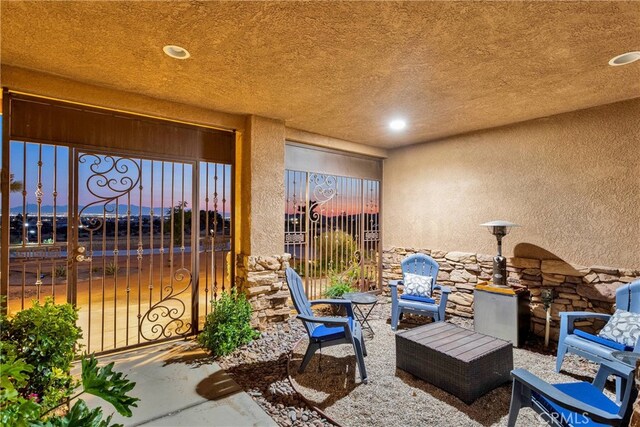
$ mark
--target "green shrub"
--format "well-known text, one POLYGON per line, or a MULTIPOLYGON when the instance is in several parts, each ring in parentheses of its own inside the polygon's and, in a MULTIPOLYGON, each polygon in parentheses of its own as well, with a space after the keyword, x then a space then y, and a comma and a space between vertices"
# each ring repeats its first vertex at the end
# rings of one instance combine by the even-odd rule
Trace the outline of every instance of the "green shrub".
POLYGON ((341 230, 323 232, 316 240, 315 249, 315 253, 321 268, 326 269, 332 269, 341 271, 347 268, 351 263, 357 249, 357 245, 351 235, 341 230))
POLYGON ((69 304, 56 305, 51 298, 47 298, 43 306, 36 300, 31 308, 18 312, 12 320, 7 323, 6 336, 2 336, 14 345, 16 354, 27 364, 33 366, 34 370, 27 385, 23 390, 23 394, 28 395, 33 394, 41 398, 45 406, 56 406, 59 401, 68 396, 66 392, 73 384, 73 379, 70 374, 71 364, 75 356, 76 342, 81 336, 81 330, 76 325, 78 317, 76 309, 69 304))
MULTIPOLYGON (((24 427, 29 426, 64 427, 74 426, 93 427, 106 427, 110 425, 111 415, 103 420, 102 408, 89 409, 83 399, 78 399, 70 409, 64 413, 59 413, 58 409, 64 405, 66 401, 50 408, 39 402, 37 396, 25 396, 21 393, 34 379, 33 375, 34 367, 14 357, 4 359, 0 367, 0 425, 24 427)), ((76 398, 84 393, 95 395, 110 403, 121 415, 131 417, 131 407, 137 407, 137 399, 126 394, 134 388, 135 383, 128 380, 123 374, 113 371, 113 363, 103 367, 98 367, 96 359, 92 356, 82 359, 82 378, 81 382, 82 390, 72 397, 76 398)), ((75 387, 71 387, 68 392, 71 393, 75 387)))
POLYGON ((66 278, 67 276, 67 268, 65 265, 55 266, 53 274, 54 278, 66 278))
POLYGON ((334 272, 330 272, 329 275, 330 286, 324 291, 323 296, 326 298, 332 299, 341 298, 343 294, 351 292, 355 292, 356 290, 351 284, 347 277, 342 276, 334 272))
POLYGON ((260 334, 251 328, 250 324, 251 316, 251 306, 244 294, 239 294, 235 289, 230 293, 223 292, 219 300, 212 302, 213 306, 213 310, 207 317, 203 330, 198 337, 198 342, 204 347, 211 351, 212 354, 217 357, 226 355, 232 352, 238 347, 242 345, 247 344, 260 334))
MULTIPOLYGON (((29 426, 66 427, 73 426, 108 427, 112 416, 103 419, 102 408, 89 409, 83 400, 76 400, 73 406, 67 410, 63 409, 78 386, 70 374, 71 363, 74 357, 77 341, 81 336, 81 330, 76 326, 77 312, 70 304, 55 305, 49 297, 42 306, 35 300, 32 308, 19 312, 12 320, 0 313, 0 425, 23 427, 29 426)), ((136 385, 120 373, 112 371, 113 363, 103 367, 98 367, 95 358, 82 359, 82 390, 72 397, 73 400, 84 393, 95 395, 111 403, 122 416, 131 416, 131 407, 136 407, 138 399, 126 395, 136 385)))
POLYGON ((110 276, 111 276, 115 275, 119 273, 120 267, 116 265, 116 263, 112 261, 105 266, 104 270, 104 274, 110 276))

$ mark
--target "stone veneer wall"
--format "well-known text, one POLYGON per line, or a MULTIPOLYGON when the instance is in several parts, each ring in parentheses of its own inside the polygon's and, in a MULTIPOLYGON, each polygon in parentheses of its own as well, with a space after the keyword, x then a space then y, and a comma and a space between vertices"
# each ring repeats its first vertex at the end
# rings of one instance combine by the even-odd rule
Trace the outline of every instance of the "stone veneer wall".
MULTIPOLYGON (((541 292, 543 288, 553 289, 553 301, 551 305, 551 338, 557 341, 559 334, 559 311, 590 311, 602 313, 614 313, 615 289, 640 277, 640 270, 622 269, 596 266, 586 267, 572 265, 560 260, 545 260, 525 258, 509 258, 507 262, 508 280, 510 284, 528 287, 531 294, 531 329, 537 336, 544 336, 546 313, 541 300, 541 292)), ((418 252, 428 254, 438 262, 440 266, 437 282, 452 289, 447 306, 447 313, 465 317, 473 317, 473 294, 476 283, 491 280, 493 255, 409 248, 398 248, 394 247, 383 251, 383 290, 388 291, 388 280, 401 279, 401 270, 400 263, 405 256, 418 252)), ((575 323, 583 330, 593 332, 602 327, 603 322, 586 320, 575 323)))
POLYGON ((263 329, 270 323, 286 321, 290 317, 291 311, 287 303, 289 293, 285 279, 285 269, 289 266, 290 254, 271 256, 248 256, 240 254, 237 259, 236 284, 239 290, 245 293, 253 308, 252 321, 252 326, 263 329))
POLYGON ((640 427, 640 361, 637 362, 636 369, 636 378, 635 383, 638 390, 639 394, 633 406, 633 411, 632 416, 630 422, 630 427, 640 427))

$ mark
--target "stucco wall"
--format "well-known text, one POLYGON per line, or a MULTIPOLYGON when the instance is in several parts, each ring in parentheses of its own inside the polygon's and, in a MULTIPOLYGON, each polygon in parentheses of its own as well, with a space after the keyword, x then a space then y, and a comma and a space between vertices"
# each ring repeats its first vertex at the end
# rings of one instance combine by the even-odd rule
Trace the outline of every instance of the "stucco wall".
POLYGON ((241 199, 244 205, 241 220, 242 250, 243 254, 262 255, 270 255, 282 252, 284 237, 284 223, 283 216, 285 199, 284 188, 285 132, 284 122, 256 116, 248 116, 245 127, 247 132, 243 136, 241 171, 242 176, 241 199))
POLYGON ((425 247, 490 254, 495 252, 495 238, 478 225, 497 218, 522 224, 504 239, 506 253, 511 256, 517 243, 527 243, 536 245, 569 262, 587 265, 601 264, 632 268, 640 267, 640 99, 556 116, 389 151, 384 164, 383 195, 383 230, 384 246, 425 247))

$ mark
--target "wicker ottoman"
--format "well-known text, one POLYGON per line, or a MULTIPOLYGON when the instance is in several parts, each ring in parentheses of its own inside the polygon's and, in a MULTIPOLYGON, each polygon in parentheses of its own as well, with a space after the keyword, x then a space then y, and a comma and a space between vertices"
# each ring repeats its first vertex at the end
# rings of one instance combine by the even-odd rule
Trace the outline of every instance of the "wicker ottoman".
POLYGON ((510 381, 510 372, 513 368, 513 352, 511 343, 506 341, 478 333, 444 322, 438 322, 396 333, 396 366, 401 369, 456 396, 468 405, 484 394, 502 384, 510 381))

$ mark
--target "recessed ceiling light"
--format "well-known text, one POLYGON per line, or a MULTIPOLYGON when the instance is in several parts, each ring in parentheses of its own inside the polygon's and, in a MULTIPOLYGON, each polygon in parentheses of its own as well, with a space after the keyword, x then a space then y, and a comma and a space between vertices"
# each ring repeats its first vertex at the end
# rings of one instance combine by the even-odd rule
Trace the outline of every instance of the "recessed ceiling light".
POLYGON ((176 59, 186 59, 190 57, 190 53, 185 49, 179 46, 175 45, 167 45, 163 47, 163 51, 169 56, 176 59))
POLYGON ((395 131, 399 131, 405 129, 407 124, 405 120, 401 119, 394 119, 389 123, 389 127, 393 130, 395 131))
POLYGON ((616 56, 609 61, 609 66, 616 66, 625 65, 637 61, 640 57, 640 51, 632 51, 616 56))

